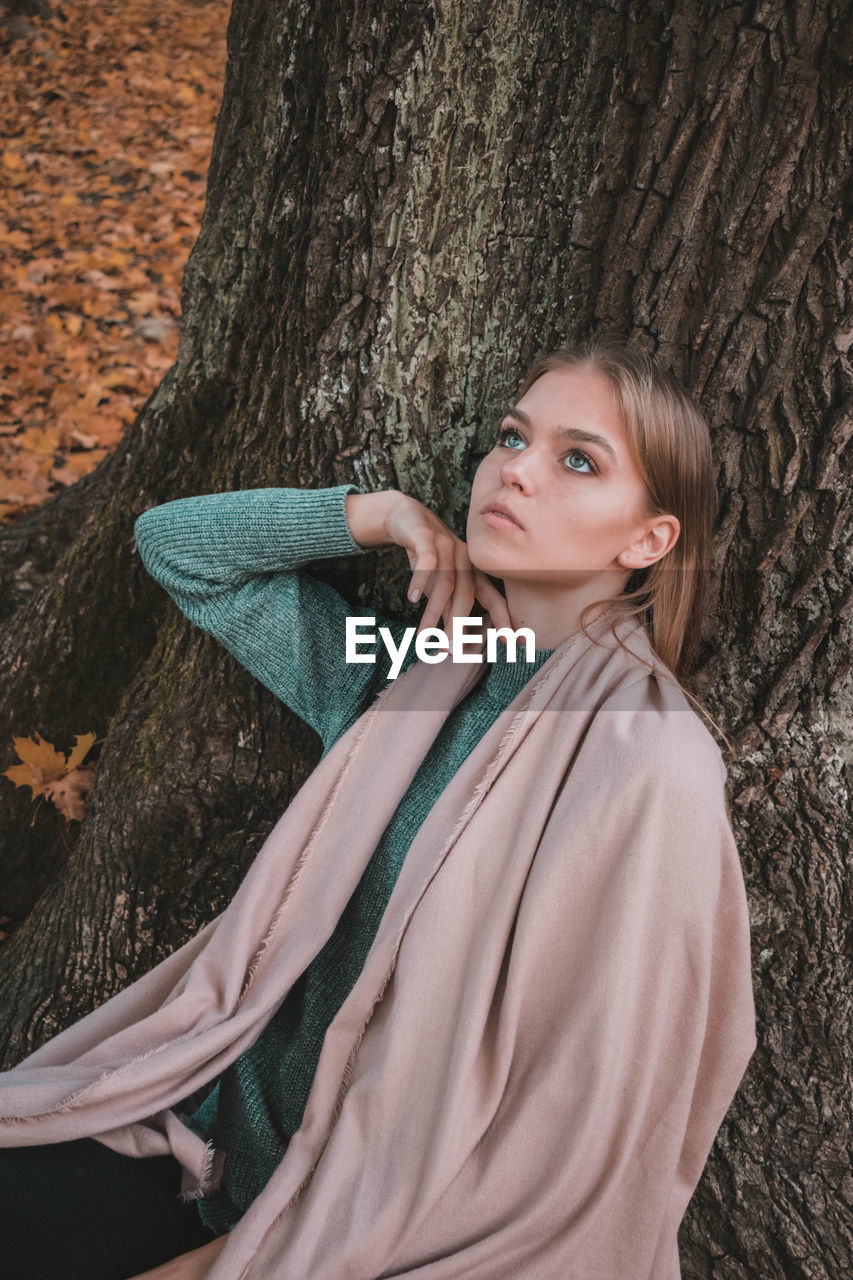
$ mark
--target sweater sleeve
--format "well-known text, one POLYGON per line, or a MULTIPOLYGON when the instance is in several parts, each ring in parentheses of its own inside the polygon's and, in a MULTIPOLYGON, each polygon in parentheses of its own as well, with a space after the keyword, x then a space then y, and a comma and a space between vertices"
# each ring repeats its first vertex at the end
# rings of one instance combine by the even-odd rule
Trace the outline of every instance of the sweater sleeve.
MULTIPOLYGON (((144 511, 135 521, 134 534, 143 565, 191 621, 218 639, 242 665, 320 734, 326 751, 385 688, 392 660, 377 634, 375 664, 345 662, 345 623, 348 615, 368 617, 389 628, 398 646, 406 626, 364 607, 351 608, 338 592, 299 568, 309 561, 371 551, 354 541, 346 515, 346 495, 364 490, 349 484, 322 489, 257 488, 176 499, 144 511)), ((400 671, 416 659, 412 644, 400 671)), ((372 651, 362 642, 361 654, 372 651)))

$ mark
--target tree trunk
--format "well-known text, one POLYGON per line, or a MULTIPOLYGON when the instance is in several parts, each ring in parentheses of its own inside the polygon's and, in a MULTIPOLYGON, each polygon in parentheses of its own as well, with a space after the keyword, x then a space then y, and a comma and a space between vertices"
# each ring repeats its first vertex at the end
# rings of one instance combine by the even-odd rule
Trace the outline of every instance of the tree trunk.
MULTIPOLYGON (((268 485, 398 487, 417 496, 463 534, 471 477, 526 366, 542 351, 606 327, 653 349, 698 396, 713 426, 720 498, 714 589, 694 690, 731 737, 730 801, 751 903, 760 1043, 680 1232, 684 1277, 839 1278, 853 1267, 850 1098, 849 829, 851 774, 851 515, 843 455, 853 428, 851 272, 851 12, 827 0, 721 5, 675 0, 644 5, 362 2, 354 6, 236 0, 228 29, 229 58, 200 234, 186 268, 178 359, 115 452, 92 474, 1 533, 3 769, 16 762, 10 736, 39 732, 65 750, 85 731, 104 739, 84 821, 64 832, 57 811, 4 782, 1 909, 21 923, 0 951, 8 1066, 154 965, 224 908, 266 835, 321 753, 317 736, 181 615, 139 564, 131 528, 142 509, 182 495, 268 485)), ((392 550, 314 568, 349 598, 416 620, 404 601, 407 558, 392 550)))

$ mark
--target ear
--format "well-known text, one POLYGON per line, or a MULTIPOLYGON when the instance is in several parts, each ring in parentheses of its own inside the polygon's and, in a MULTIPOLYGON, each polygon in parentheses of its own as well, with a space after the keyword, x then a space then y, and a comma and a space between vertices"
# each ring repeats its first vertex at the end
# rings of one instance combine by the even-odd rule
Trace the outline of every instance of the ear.
POLYGON ((627 569, 636 570, 648 567, 666 555, 675 544, 680 534, 680 523, 675 516, 664 514, 649 519, 642 525, 636 538, 617 557, 620 565, 627 569))

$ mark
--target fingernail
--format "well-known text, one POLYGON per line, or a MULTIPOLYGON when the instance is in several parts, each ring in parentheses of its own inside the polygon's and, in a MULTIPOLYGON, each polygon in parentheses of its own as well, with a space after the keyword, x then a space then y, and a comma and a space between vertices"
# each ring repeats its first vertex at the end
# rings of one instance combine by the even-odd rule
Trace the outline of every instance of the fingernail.
POLYGON ((413 589, 409 594, 409 598, 412 602, 416 602, 419 598, 421 593, 419 589, 413 589))

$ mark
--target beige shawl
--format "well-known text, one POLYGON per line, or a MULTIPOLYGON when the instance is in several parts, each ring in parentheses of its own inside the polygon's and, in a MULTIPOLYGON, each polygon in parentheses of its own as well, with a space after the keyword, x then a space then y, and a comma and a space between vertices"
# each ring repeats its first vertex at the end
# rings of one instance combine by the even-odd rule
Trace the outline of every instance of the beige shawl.
MULTIPOLYGON (((679 1280, 677 1229, 756 1043, 747 899, 724 797, 725 769, 718 746, 651 650, 643 627, 611 606, 590 626, 598 645, 579 632, 562 643, 487 732, 435 804, 411 845, 362 972, 327 1032, 301 1127, 272 1178, 229 1237, 210 1273, 211 1280, 391 1280, 679 1280), (610 622, 626 644, 658 672, 617 646, 610 622)), ((277 822, 228 908, 163 963, 0 1077, 0 1146, 29 1145, 90 1136, 133 1156, 174 1152, 185 1168, 187 1197, 215 1186, 218 1162, 173 1110, 248 1047, 332 931, 394 810, 447 715, 487 668, 448 660, 437 666, 418 662, 388 687, 322 760, 277 822)))

